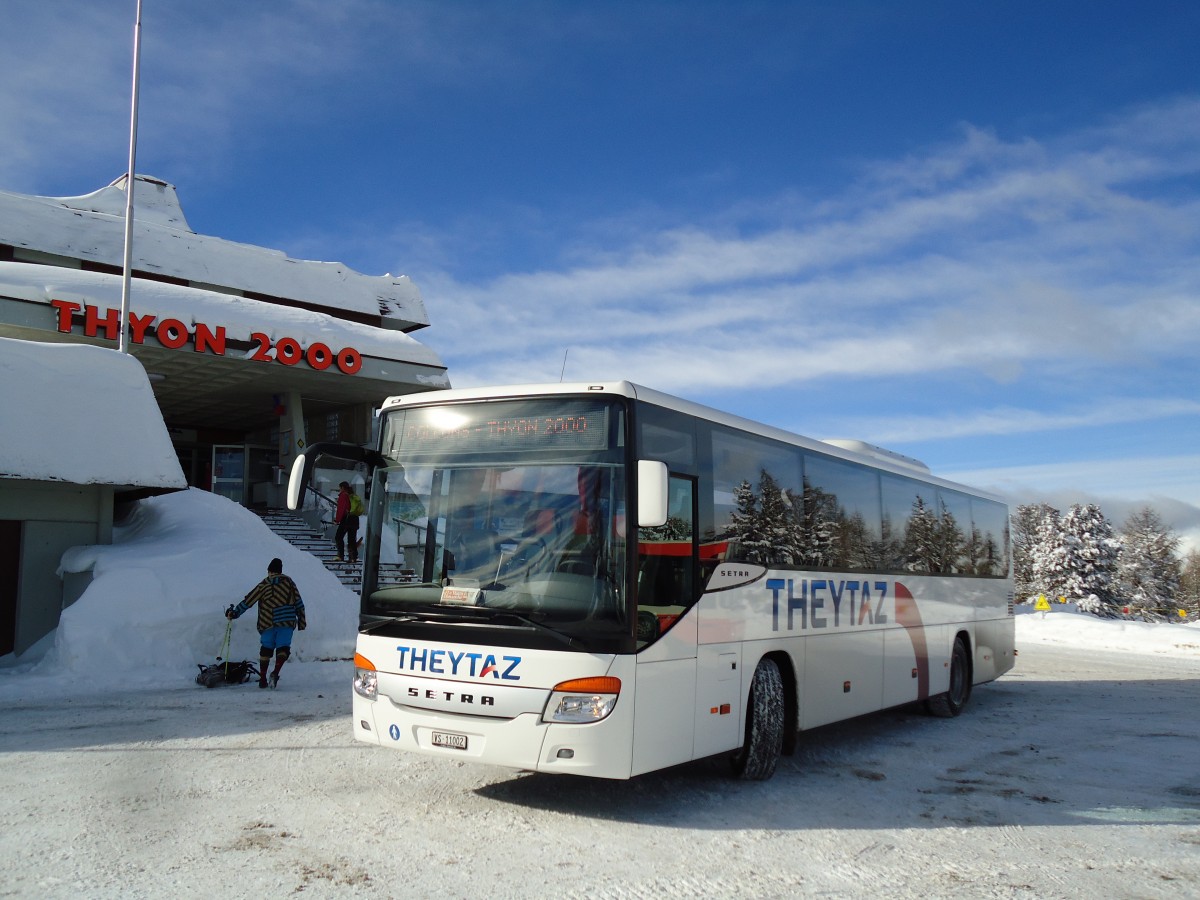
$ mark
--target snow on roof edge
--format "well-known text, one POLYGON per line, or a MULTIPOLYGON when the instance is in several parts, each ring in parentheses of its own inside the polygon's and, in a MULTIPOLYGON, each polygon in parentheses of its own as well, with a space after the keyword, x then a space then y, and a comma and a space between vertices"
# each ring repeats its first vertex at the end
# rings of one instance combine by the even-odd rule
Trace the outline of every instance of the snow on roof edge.
MULTIPOLYGON (((202 284, 267 295, 380 317, 412 329, 430 325, 421 292, 408 276, 387 274, 379 276, 361 274, 342 263, 293 259, 281 251, 194 232, 186 222, 174 186, 163 180, 138 174, 134 196, 134 268, 202 284)), ((76 197, 43 197, 0 190, 0 242, 32 251, 117 266, 124 262, 124 175, 103 189, 76 197)))
MULTIPOLYGON (((305 348, 317 340, 337 347, 352 346, 367 356, 446 369, 436 351, 407 334, 336 318, 329 314, 195 288, 138 279, 130 286, 130 313, 151 314, 159 319, 174 318, 184 322, 224 326, 230 339, 248 341, 254 331, 265 331, 273 340, 284 335, 297 339, 305 348)), ((18 262, 0 262, 0 294, 42 304, 63 300, 120 310, 123 279, 117 275, 18 262)))
POLYGON ((89 485, 182 489, 188 486, 143 366, 135 357, 110 349, 81 344, 42 343, 0 337, 0 381, 8 385, 21 384, 21 390, 0 390, 0 462, 1 478, 89 485))

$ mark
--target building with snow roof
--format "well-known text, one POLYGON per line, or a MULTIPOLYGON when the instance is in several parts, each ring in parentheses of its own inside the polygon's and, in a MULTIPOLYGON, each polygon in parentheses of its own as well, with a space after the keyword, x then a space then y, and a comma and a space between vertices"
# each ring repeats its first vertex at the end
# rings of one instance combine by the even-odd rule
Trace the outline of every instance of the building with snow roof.
POLYGON ((137 360, 113 350, 87 346, 0 339, 0 505, 0 655, 20 653, 57 626, 60 610, 81 596, 91 574, 59 578, 58 569, 63 553, 72 546, 111 543, 114 523, 136 498, 185 488, 187 484, 145 372, 137 360))
MULTIPOLYGON (((293 259, 278 251, 199 234, 189 227, 172 184, 142 175, 135 177, 128 348, 145 368, 187 482, 244 503, 280 505, 282 476, 297 452, 317 439, 369 443, 375 407, 388 395, 449 387, 446 371, 436 353, 410 336, 430 323, 419 291, 407 276, 367 276, 338 263, 293 259)), ((31 341, 119 346, 127 180, 124 176, 103 189, 80 197, 40 197, 0 191, 0 336, 31 341)))

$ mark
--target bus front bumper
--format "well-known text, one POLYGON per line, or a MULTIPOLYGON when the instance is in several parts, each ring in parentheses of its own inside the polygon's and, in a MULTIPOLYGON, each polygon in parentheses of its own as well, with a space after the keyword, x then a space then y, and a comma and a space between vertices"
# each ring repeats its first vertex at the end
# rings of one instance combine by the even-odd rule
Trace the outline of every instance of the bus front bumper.
POLYGON ((529 771, 582 775, 615 779, 629 779, 631 770, 630 753, 602 722, 580 725, 545 723, 538 714, 526 713, 510 718, 496 718, 483 716, 435 714, 413 707, 399 705, 385 696, 368 699, 354 693, 353 698, 353 732, 356 739, 367 743, 439 757, 529 771))

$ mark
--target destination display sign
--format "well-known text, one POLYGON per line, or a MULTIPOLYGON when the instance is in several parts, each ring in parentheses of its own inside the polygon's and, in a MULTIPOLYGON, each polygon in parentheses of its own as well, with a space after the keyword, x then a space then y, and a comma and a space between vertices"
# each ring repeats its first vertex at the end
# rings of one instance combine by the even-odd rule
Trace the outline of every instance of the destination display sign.
POLYGON ((610 408, 608 404, 583 400, 540 400, 534 401, 512 401, 416 408, 392 414, 384 453, 470 453, 484 451, 542 450, 601 450, 608 446, 610 408))

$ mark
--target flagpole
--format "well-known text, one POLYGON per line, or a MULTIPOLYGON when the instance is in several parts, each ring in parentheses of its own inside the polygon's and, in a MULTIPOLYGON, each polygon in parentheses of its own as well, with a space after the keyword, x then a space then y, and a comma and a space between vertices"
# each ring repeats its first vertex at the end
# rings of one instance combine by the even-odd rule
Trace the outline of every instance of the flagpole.
POLYGON ((134 214, 133 209, 135 177, 137 124, 138 116, 140 69, 141 20, 142 1, 137 0, 134 39, 133 77, 128 165, 126 182, 125 225, 122 293, 121 300, 119 351, 128 354, 128 325, 130 306, 129 299, 131 280, 133 225, 134 214))

